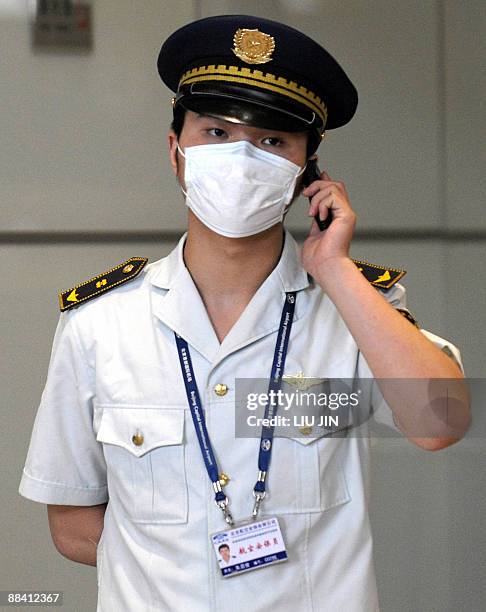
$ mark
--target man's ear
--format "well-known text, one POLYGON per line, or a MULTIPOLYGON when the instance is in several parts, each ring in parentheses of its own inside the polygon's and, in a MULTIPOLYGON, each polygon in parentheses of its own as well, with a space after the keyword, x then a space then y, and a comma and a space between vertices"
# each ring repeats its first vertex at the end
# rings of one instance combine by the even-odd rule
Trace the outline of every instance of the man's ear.
POLYGON ((175 175, 177 176, 178 172, 178 153, 177 149, 178 145, 178 139, 176 133, 171 129, 168 134, 168 144, 170 160, 171 165, 175 175))

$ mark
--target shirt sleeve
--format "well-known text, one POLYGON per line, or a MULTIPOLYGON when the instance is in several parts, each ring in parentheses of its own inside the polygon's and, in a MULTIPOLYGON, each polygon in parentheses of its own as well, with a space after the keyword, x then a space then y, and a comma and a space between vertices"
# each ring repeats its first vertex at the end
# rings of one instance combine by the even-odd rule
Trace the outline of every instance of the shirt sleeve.
POLYGON ((101 443, 97 442, 93 427, 94 370, 87 361, 74 320, 76 312, 61 313, 54 339, 46 383, 34 423, 27 455, 18 491, 22 496, 41 503, 85 506, 108 502, 106 467, 101 443))
MULTIPOLYGON (((381 392, 375 381, 372 385, 371 398, 372 420, 378 423, 386 426, 401 433, 400 429, 395 421, 392 410, 385 401, 381 392)), ((424 329, 420 328, 420 332, 424 335, 456 362, 464 373, 463 365, 460 351, 453 343, 424 329)), ((393 307, 402 309, 408 312, 405 287, 399 283, 397 283, 387 292, 380 290, 382 294, 393 307)), ((357 374, 358 378, 374 378, 370 368, 361 351, 359 352, 357 374)))

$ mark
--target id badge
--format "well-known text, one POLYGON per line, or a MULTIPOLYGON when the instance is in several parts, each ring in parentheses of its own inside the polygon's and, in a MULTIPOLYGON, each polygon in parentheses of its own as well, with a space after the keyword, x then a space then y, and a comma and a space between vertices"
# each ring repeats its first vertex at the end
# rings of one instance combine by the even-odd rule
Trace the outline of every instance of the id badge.
POLYGON ((222 577, 226 578, 288 560, 287 552, 277 517, 270 517, 258 521, 250 520, 242 522, 230 529, 212 534, 211 538, 222 577))

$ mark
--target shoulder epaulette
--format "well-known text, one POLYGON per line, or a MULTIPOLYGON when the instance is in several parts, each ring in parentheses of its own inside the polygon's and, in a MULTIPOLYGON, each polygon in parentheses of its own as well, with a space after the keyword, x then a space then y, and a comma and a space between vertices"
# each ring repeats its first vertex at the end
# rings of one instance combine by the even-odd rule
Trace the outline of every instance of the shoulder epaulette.
POLYGON ((406 274, 406 270, 380 266, 369 262, 352 259, 364 276, 371 284, 384 290, 388 290, 406 274))
POLYGON ((139 257, 133 257, 113 268, 59 294, 59 303, 61 312, 75 307, 82 303, 94 298, 137 277, 147 263, 148 259, 139 257))

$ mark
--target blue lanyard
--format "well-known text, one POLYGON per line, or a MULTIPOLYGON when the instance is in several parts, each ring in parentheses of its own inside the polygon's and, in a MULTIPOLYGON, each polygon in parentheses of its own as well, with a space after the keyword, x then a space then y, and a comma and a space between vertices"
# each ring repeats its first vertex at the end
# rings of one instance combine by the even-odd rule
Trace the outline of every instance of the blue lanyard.
MULTIPOLYGON (((233 520, 228 508, 229 501, 222 489, 219 475, 219 471, 207 430, 204 412, 201 403, 187 342, 181 336, 174 332, 188 402, 204 462, 215 493, 215 502, 223 512, 225 521, 232 526, 233 520)), ((279 390, 284 369, 288 346, 295 308, 296 292, 287 292, 283 308, 274 353, 269 385, 269 398, 275 398, 276 394, 270 392, 279 390)), ((262 430, 258 460, 258 478, 253 490, 255 500, 252 517, 256 519, 261 502, 266 495, 265 482, 269 467, 273 443, 274 426, 263 426, 262 430)), ((271 401, 266 404, 264 419, 270 419, 276 415, 278 406, 271 401)))

